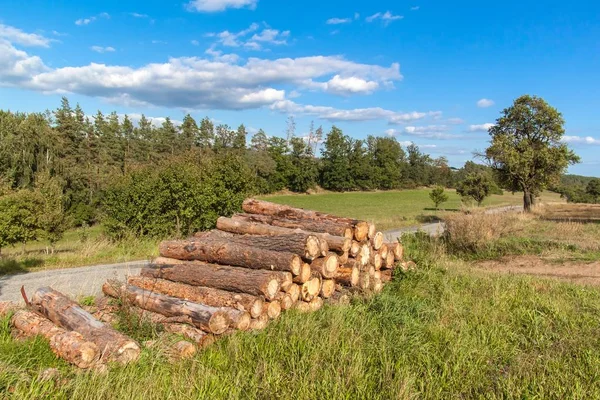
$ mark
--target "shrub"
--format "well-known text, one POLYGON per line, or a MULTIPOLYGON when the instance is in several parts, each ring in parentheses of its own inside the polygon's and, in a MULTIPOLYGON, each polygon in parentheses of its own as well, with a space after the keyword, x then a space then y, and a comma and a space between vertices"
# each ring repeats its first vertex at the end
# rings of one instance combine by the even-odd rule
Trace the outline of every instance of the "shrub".
POLYGON ((440 204, 445 202, 448 201, 448 195, 444 193, 444 187, 438 185, 433 188, 429 195, 430 199, 434 202, 436 210, 438 208, 440 204))

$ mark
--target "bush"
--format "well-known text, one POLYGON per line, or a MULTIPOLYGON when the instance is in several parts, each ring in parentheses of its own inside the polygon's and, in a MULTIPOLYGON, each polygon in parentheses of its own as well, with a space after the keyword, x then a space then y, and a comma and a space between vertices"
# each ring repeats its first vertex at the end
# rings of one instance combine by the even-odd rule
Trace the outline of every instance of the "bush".
POLYGON ((230 215, 239 210, 242 202, 253 190, 253 180, 250 172, 236 155, 224 154, 210 159, 195 157, 188 157, 156 167, 148 167, 132 172, 106 191, 103 201, 104 224, 108 235, 114 239, 120 239, 130 236, 143 236, 160 237, 189 235, 196 231, 214 228, 218 216, 230 215))

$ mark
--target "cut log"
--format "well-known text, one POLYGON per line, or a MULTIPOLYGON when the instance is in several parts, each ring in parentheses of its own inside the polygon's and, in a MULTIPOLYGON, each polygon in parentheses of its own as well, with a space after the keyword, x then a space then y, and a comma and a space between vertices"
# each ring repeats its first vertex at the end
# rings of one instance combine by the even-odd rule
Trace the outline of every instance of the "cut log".
POLYGON ((374 250, 379 250, 383 244, 384 240, 384 236, 382 232, 377 232, 370 238, 370 242, 374 250))
POLYGON ((296 284, 292 284, 286 291, 287 294, 290 295, 291 298, 293 303, 296 303, 300 297, 300 286, 296 284))
POLYGON ((302 284, 308 281, 311 277, 312 271, 310 265, 306 263, 304 263, 301 269, 301 273, 297 276, 293 278, 293 282, 298 284, 302 284))
POLYGON ((281 292, 276 296, 276 300, 280 303, 281 310, 284 311, 289 309, 293 306, 294 302, 289 294, 282 292, 281 292))
POLYGON ((265 329, 268 325, 269 321, 269 319, 268 315, 264 314, 258 318, 251 321, 250 328, 252 330, 261 330, 265 329))
POLYGON ((191 358, 195 353, 196 355, 197 350, 196 346, 188 341, 184 340, 180 340, 182 341, 177 342, 170 347, 169 351, 169 355, 171 359, 182 359, 191 358))
POLYGON ((320 274, 322 278, 330 279, 335 277, 339 266, 338 258, 335 253, 330 253, 325 257, 318 258, 312 261, 310 265, 312 271, 320 274))
MULTIPOLYGON (((376 236, 378 232, 377 233, 376 227, 374 223, 369 223, 368 236, 369 239, 373 240, 376 236)), ((381 239, 383 242, 383 235, 381 235, 381 239)))
POLYGON ((165 331, 175 334, 179 334, 195 343, 201 348, 205 347, 215 342, 214 336, 192 326, 186 324, 174 323, 165 323, 163 324, 165 331))
POLYGON ((326 299, 331 297, 335 291, 336 282, 332 279, 325 279, 321 281, 321 286, 320 297, 321 297, 326 299))
POLYGON ((14 302, 6 301, 0 301, 0 317, 6 316, 10 313, 16 312, 19 308, 18 304, 14 302))
POLYGON ((329 214, 298 208, 252 199, 246 199, 241 206, 246 213, 254 214, 269 215, 281 218, 292 219, 328 220, 340 223, 346 223, 353 228, 354 237, 360 242, 367 238, 369 229, 369 225, 367 222, 348 218, 334 216, 329 214))
POLYGON ((102 289, 105 294, 109 296, 124 299, 131 304, 143 309, 164 315, 168 317, 174 317, 181 316, 188 317, 193 325, 207 332, 215 334, 222 334, 234 323, 230 317, 231 313, 239 310, 213 307, 151 292, 131 285, 119 285, 114 282, 108 282, 103 285, 102 289))
POLYGON ((321 234, 319 237, 320 240, 324 241, 328 244, 328 248, 332 251, 336 251, 345 252, 349 251, 352 245, 352 241, 350 238, 338 236, 335 236, 327 234, 321 234))
POLYGON ((349 252, 347 251, 345 252, 336 252, 336 253, 338 256, 338 260, 340 265, 342 265, 346 263, 348 261, 349 257, 349 252))
POLYGON ((219 230, 214 230, 206 232, 198 232, 193 237, 202 241, 212 240, 221 241, 225 240, 230 243, 244 246, 255 247, 261 249, 293 253, 310 260, 320 256, 323 246, 317 236, 310 234, 294 233, 279 235, 251 235, 243 234, 239 235, 219 230))
POLYGON ((335 281, 345 286, 353 287, 358 286, 359 282, 360 271, 359 268, 353 267, 355 268, 339 268, 338 271, 337 278, 336 276, 335 281))
POLYGON ((376 280, 382 280, 381 275, 382 277, 381 271, 375 271, 373 275, 371 276, 376 280))
POLYGON ((364 272, 360 272, 359 279, 359 288, 363 290, 367 290, 371 287, 370 286, 371 279, 368 271, 362 271, 364 272))
POLYGON ((348 223, 340 223, 328 220, 300 219, 292 219, 280 218, 269 215, 251 214, 237 214, 232 217, 235 220, 242 220, 250 222, 265 224, 291 229, 299 229, 304 231, 320 233, 327 233, 334 236, 339 236, 349 238, 353 238, 353 229, 348 223))
POLYGON ((295 309, 302 313, 307 313, 311 311, 311 307, 309 302, 305 301, 298 301, 294 306, 295 309))
POLYGON ((315 312, 321 309, 323 305, 323 299, 320 297, 315 297, 309 302, 309 306, 310 312, 315 312))
POLYGON ((127 283, 149 291, 174 297, 177 297, 194 302, 203 304, 214 307, 228 307, 243 311, 249 312, 252 318, 257 318, 262 312, 263 304, 263 300, 258 297, 243 293, 237 293, 208 287, 194 286, 166 280, 154 278, 149 278, 141 276, 130 276, 127 283))
POLYGON ((371 286, 371 290, 375 293, 380 293, 383 289, 384 284, 383 283, 380 279, 372 279, 371 286))
POLYGON ((383 259, 382 268, 390 269, 393 269, 395 266, 395 259, 394 254, 392 251, 388 251, 387 257, 384 261, 383 259))
POLYGON ((374 266, 376 270, 380 270, 382 266, 382 262, 381 255, 377 252, 373 251, 371 254, 370 264, 374 266))
POLYGON ((384 283, 389 282, 392 280, 393 275, 393 271, 391 270, 384 270, 380 271, 381 275, 381 279, 384 283))
POLYGON ((359 254, 361 249, 361 245, 360 243, 356 241, 352 241, 351 247, 349 251, 349 253, 351 257, 356 258, 359 254))
POLYGON ((328 304, 341 305, 346 305, 350 303, 350 297, 348 293, 344 292, 336 291, 327 301, 328 304))
POLYGON ((363 271, 367 272, 368 273, 370 277, 374 277, 377 271, 375 269, 373 265, 370 264, 364 267, 363 266, 363 271))
POLYGON ((398 242, 394 242, 392 243, 386 243, 387 246, 389 251, 393 252, 395 261, 402 261, 403 257, 404 250, 402 245, 398 242))
POLYGON ((382 260, 383 263, 387 258, 389 250, 387 245, 384 243, 378 251, 381 256, 382 260))
POLYGON ((268 300, 273 299, 280 290, 280 277, 275 273, 267 271, 251 270, 244 268, 218 265, 201 262, 182 262, 174 264, 167 264, 151 265, 142 269, 141 275, 146 277, 166 279, 171 281, 185 283, 190 285, 210 287, 228 291, 245 293, 257 296, 263 296, 268 300))
POLYGON ((365 243, 361 245, 361 248, 359 254, 357 258, 363 266, 367 265, 370 261, 371 255, 371 248, 369 244, 365 243))
POLYGON ((300 298, 304 301, 310 301, 319 294, 321 286, 321 279, 317 277, 314 277, 305 283, 300 287, 300 298))
POLYGON ((98 348, 101 355, 101 361, 115 361, 125 364, 138 358, 140 353, 140 347, 135 341, 97 320, 89 313, 84 310, 76 303, 59 292, 48 287, 37 289, 31 300, 32 306, 39 312, 54 323, 67 330, 79 332, 86 341, 93 342, 98 348))
POLYGON ((302 263, 301 258, 297 254, 261 249, 246 245, 240 245, 223 240, 198 241, 182 240, 176 241, 164 241, 159 246, 159 251, 161 256, 183 260, 195 260, 226 265, 237 266, 254 269, 285 271, 290 272, 295 275, 299 275, 302 263))
POLYGON ((276 319, 280 316, 282 308, 280 302, 276 300, 274 300, 270 302, 265 302, 264 306, 263 307, 263 314, 267 315, 270 319, 276 319))
POLYGON ((42 336, 48 340, 52 350, 57 356, 78 367, 85 369, 93 367, 98 361, 100 357, 100 353, 97 346, 92 342, 86 340, 80 333, 72 331, 68 331, 56 325, 46 318, 33 312, 25 310, 20 310, 15 312, 11 320, 12 325, 26 337, 42 336))

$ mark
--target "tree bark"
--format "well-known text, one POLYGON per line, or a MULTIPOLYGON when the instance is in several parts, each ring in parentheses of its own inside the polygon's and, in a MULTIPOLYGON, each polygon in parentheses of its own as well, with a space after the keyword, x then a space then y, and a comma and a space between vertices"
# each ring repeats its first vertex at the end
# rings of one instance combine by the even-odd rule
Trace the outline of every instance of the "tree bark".
POLYGON ((60 293, 48 287, 37 289, 31 300, 32 306, 40 313, 59 326, 65 329, 78 332, 87 341, 94 343, 102 356, 101 361, 116 361, 122 363, 127 363, 138 358, 140 353, 140 347, 135 341, 97 320, 89 313, 82 309, 79 305, 60 293))
POLYGON ((237 266, 254 269, 259 269, 281 271, 288 271, 295 275, 299 274, 302 263, 301 259, 298 255, 291 253, 260 249, 246 245, 239 245, 234 243, 230 243, 225 240, 220 241, 212 240, 203 242, 199 241, 180 240, 178 241, 164 241, 159 246, 159 251, 161 256, 183 260, 195 260, 226 265, 237 266))
POLYGON ((237 293, 208 287, 194 286, 166 280, 154 278, 149 278, 141 276, 129 276, 128 283, 142 289, 161 294, 180 298, 214 307, 228 307, 243 311, 250 313, 252 318, 257 318, 262 313, 263 301, 261 298, 243 293, 237 293))
POLYGON ((193 236, 203 241, 208 240, 225 241, 240 245, 281 252, 287 252, 296 254, 307 259, 312 260, 321 254, 322 246, 318 237, 310 234, 296 233, 281 235, 238 235, 228 232, 216 230, 205 232, 198 232, 193 236))
POLYGON ((280 218, 291 219, 328 220, 334 221, 340 223, 347 223, 353 228, 355 237, 357 241, 362 241, 367 238, 369 230, 369 225, 367 222, 348 218, 334 216, 329 214, 281 205, 264 201, 252 199, 246 199, 241 206, 246 213, 268 215, 280 218))
POLYGON ((346 237, 352 239, 353 235, 353 228, 348 224, 325 220, 303 219, 293 219, 279 218, 271 215, 249 214, 237 214, 231 217, 235 220, 244 220, 249 222, 253 222, 291 229, 299 229, 305 231, 323 233, 327 233, 334 236, 346 237))
POLYGON ((48 340, 52 350, 57 356, 78 367, 85 369, 94 367, 99 360, 100 354, 97 346, 92 342, 86 340, 80 333, 73 331, 68 331, 57 326, 49 320, 33 312, 25 310, 20 310, 15 312, 11 320, 12 325, 26 337, 41 336, 48 340))
POLYGON ((357 286, 359 282, 360 270, 355 267, 351 268, 338 268, 338 274, 335 280, 344 286, 353 287, 357 286))
POLYGON ((191 285, 209 287, 234 292, 245 293, 256 296, 263 296, 268 300, 273 299, 279 291, 281 285, 279 273, 218 265, 195 261, 197 262, 185 262, 174 264, 151 265, 142 269, 141 276, 152 278, 159 278, 191 285))
POLYGON ((311 270, 320 274, 324 278, 330 279, 335 277, 339 266, 338 258, 335 253, 330 253, 325 257, 317 258, 310 264, 311 270))
POLYGON ((120 298, 124 298, 132 304, 140 308, 170 317, 174 317, 181 316, 188 317, 193 325, 209 333, 220 334, 224 333, 234 322, 230 316, 232 312, 244 313, 237 310, 231 309, 213 307, 187 301, 177 298, 154 293, 131 285, 124 285, 118 286, 111 282, 108 282, 103 285, 102 289, 105 294, 112 297, 120 298))

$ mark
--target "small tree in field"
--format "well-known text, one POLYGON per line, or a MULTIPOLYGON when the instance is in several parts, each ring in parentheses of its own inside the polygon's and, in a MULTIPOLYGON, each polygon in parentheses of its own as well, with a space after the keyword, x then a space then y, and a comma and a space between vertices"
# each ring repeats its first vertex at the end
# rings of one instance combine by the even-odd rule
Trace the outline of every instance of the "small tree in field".
POLYGON ((429 195, 430 199, 434 202, 436 210, 439 206, 439 205, 447 201, 448 201, 448 196, 444 191, 444 187, 438 185, 433 188, 429 195))
POLYGON ((489 196, 492 188, 492 183, 487 175, 480 173, 471 173, 463 181, 459 183, 456 189, 457 193, 463 197, 470 198, 477 202, 479 207, 484 200, 484 199, 489 196))
POLYGON ((588 184, 586 188, 586 193, 592 197, 594 202, 598 202, 598 200, 600 197, 600 179, 592 179, 588 184))

